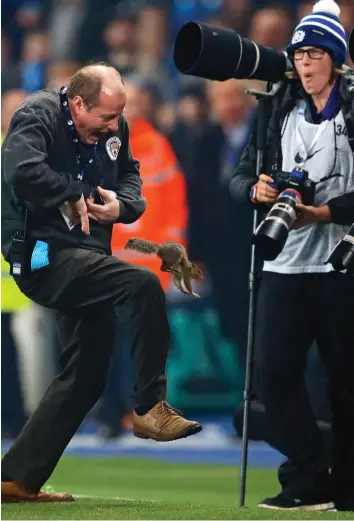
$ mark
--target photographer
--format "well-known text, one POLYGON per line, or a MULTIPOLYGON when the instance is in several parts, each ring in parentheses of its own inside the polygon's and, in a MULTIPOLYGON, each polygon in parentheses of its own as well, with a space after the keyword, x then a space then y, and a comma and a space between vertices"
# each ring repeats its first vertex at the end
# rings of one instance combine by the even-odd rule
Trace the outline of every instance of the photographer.
POLYGON ((132 356, 135 366, 134 396, 136 408, 133 414, 134 434, 141 438, 167 441, 195 434, 201 430, 199 423, 187 421, 165 402, 166 382, 165 369, 170 337, 165 298, 158 278, 150 271, 122 261, 112 256, 110 245, 113 224, 117 222, 128 224, 137 221, 145 210, 146 202, 142 196, 138 162, 131 156, 128 127, 123 114, 126 97, 119 73, 114 68, 104 64, 95 64, 81 69, 72 77, 66 89, 40 91, 30 96, 14 115, 2 147, 2 253, 10 263, 15 280, 23 293, 38 304, 57 310, 57 324, 61 348, 61 372, 51 384, 38 407, 2 461, 2 501, 71 501, 71 494, 48 493, 40 490, 55 468, 59 459, 87 413, 98 399, 105 385, 113 345, 117 314, 129 317, 133 326, 132 356))
POLYGON ((345 32, 339 20, 340 9, 333 0, 321 0, 314 9, 314 13, 304 18, 295 30, 292 40, 287 50, 294 65, 295 79, 287 79, 273 100, 267 133, 266 172, 256 179, 256 135, 251 141, 231 182, 230 190, 238 201, 249 199, 263 213, 268 212, 278 196, 277 187, 268 186, 276 180, 276 172, 292 172, 297 166, 307 171, 311 180, 316 183, 313 206, 297 205, 297 219, 280 254, 272 261, 264 262, 258 298, 255 339, 255 362, 257 381, 267 420, 275 435, 274 446, 289 459, 278 471, 282 490, 278 496, 263 500, 259 506, 266 508, 319 510, 331 508, 334 502, 338 510, 354 510, 354 376, 354 278, 334 271, 331 265, 325 262, 333 248, 343 237, 354 220, 354 181, 353 158, 354 122, 354 97, 338 70, 345 62, 347 49, 345 32), (304 382, 307 355, 313 341, 317 342, 328 372, 333 419, 333 467, 330 473, 323 440, 310 405, 304 382))

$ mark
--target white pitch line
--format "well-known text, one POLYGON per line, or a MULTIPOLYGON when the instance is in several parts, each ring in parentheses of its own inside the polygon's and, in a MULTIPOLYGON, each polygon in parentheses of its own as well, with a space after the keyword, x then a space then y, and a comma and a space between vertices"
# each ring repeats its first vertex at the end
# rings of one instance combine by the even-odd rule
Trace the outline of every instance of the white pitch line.
POLYGON ((79 499, 97 499, 106 500, 125 501, 134 502, 138 501, 157 502, 163 502, 163 500, 149 499, 138 499, 134 498, 118 497, 105 497, 92 495, 78 494, 73 494, 73 497, 79 499))

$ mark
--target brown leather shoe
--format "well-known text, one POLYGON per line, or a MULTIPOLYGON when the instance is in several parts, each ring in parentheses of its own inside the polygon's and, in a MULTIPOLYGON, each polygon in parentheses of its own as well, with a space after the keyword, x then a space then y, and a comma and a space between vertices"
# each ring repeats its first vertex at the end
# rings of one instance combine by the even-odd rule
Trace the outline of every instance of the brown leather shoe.
POLYGON ((134 410, 133 421, 133 428, 134 436, 145 439, 151 439, 162 442, 175 440, 193 435, 201 431, 202 427, 199 423, 185 419, 165 401, 161 401, 152 408, 147 414, 139 416, 134 410))
POLYGON ((72 495, 65 493, 46 492, 42 490, 38 492, 29 491, 22 485, 16 481, 10 482, 1 482, 1 503, 26 502, 70 502, 75 500, 72 495))

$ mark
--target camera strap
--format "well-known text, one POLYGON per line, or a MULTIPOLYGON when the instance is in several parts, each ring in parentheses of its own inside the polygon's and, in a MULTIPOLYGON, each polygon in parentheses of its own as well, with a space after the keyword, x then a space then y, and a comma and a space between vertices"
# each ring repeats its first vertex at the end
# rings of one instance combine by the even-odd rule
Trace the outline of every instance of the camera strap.
POLYGON ((300 126, 303 118, 305 121, 305 110, 306 104, 303 100, 297 113, 296 118, 295 132, 297 141, 300 147, 300 154, 303 160, 298 166, 303 167, 314 148, 317 143, 323 134, 326 132, 328 124, 334 124, 329 121, 330 120, 326 120, 318 125, 318 129, 312 142, 310 146, 306 147, 302 136, 300 130, 300 126))
MULTIPOLYGON (((67 87, 62 87, 59 92, 62 109, 67 121, 68 128, 70 132, 75 149, 76 155, 76 161, 78 168, 77 181, 81 182, 84 178, 84 169, 89 165, 84 165, 82 159, 79 146, 79 136, 73 122, 68 100, 67 93, 67 87)), ((98 143, 97 143, 91 147, 92 149, 91 156, 88 161, 88 164, 92 164, 96 159, 97 149, 98 143)))

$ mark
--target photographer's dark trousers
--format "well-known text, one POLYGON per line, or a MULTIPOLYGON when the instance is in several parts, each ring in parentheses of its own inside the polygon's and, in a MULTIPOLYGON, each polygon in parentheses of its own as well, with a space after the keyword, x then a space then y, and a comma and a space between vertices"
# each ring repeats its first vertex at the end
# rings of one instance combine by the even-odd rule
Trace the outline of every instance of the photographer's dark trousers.
POLYGON ((345 499, 354 497, 354 278, 340 273, 291 275, 263 272, 257 306, 255 349, 256 374, 262 401, 265 406, 267 420, 271 426, 275 447, 288 458, 289 462, 280 469, 279 478, 284 490, 288 490, 296 497, 301 498, 329 486, 335 500, 345 499), (333 417, 333 467, 330 481, 326 470, 329 465, 322 437, 311 408, 304 381, 307 353, 315 339, 328 371, 330 397, 333 417))
POLYGON ((27 278, 18 283, 23 292, 37 303, 57 310, 57 325, 61 348, 61 372, 51 384, 41 402, 15 442, 2 461, 2 472, 8 480, 17 480, 30 489, 39 489, 51 475, 60 457, 85 416, 95 403, 104 389, 114 340, 117 315, 130 317, 133 331, 132 352, 135 369, 134 399, 138 407, 151 407, 165 398, 166 388, 165 366, 170 342, 165 297, 157 276, 150 271, 120 261, 114 257, 82 249, 66 249, 55 254, 51 259, 50 265, 34 272, 27 278))

